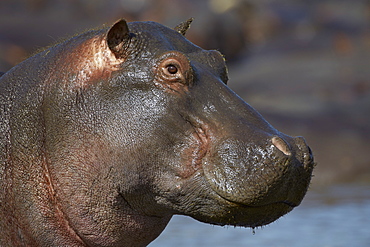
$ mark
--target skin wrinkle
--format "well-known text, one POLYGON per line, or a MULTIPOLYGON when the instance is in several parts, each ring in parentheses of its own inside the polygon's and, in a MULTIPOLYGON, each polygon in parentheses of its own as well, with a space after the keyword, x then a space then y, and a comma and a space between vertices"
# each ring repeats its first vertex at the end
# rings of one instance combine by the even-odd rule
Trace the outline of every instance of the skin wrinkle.
MULTIPOLYGON (((59 219, 59 224, 63 225, 65 229, 69 232, 70 237, 72 238, 83 246, 87 246, 78 234, 73 228, 70 224, 67 217, 61 208, 60 201, 57 196, 56 192, 54 188, 52 176, 51 177, 49 167, 47 155, 45 151, 45 145, 42 148, 42 167, 43 175, 42 173, 43 181, 46 186, 47 191, 49 195, 48 197, 53 205, 53 206, 50 210, 54 213, 57 219, 59 219)), ((46 125, 45 119, 42 115, 41 120, 42 118, 43 133, 45 133, 46 125)), ((45 134, 42 135, 43 143, 45 143, 45 134)), ((43 104, 43 110, 45 110, 45 105, 43 104)))
POLYGON ((183 156, 185 161, 184 164, 185 169, 180 172, 179 175, 182 179, 187 179, 200 169, 202 168, 203 160, 203 159, 206 155, 208 153, 208 149, 209 143, 208 138, 204 130, 200 127, 195 127, 190 121, 186 121, 191 124, 194 129, 194 133, 193 135, 197 141, 196 142, 195 146, 190 145, 191 148, 188 150, 184 150, 182 156, 183 156))
POLYGON ((59 204, 59 200, 57 198, 52 181, 47 162, 45 157, 43 163, 44 172, 44 176, 45 182, 47 186, 49 194, 49 199, 50 197, 52 201, 57 215, 57 218, 59 218, 62 225, 64 225, 71 235, 72 236, 79 242, 84 245, 85 245, 84 241, 82 240, 75 230, 71 227, 67 218, 61 209, 59 204))
POLYGON ((193 135, 197 140, 198 145, 197 145, 188 151, 184 151, 184 158, 188 157, 188 152, 191 153, 190 157, 192 157, 191 161, 185 161, 185 167, 188 168, 190 167, 190 170, 184 171, 180 173, 180 177, 184 179, 188 178, 196 173, 200 169, 202 169, 203 163, 204 158, 209 152, 210 139, 212 135, 210 129, 210 127, 201 120, 195 117, 190 115, 186 116, 182 113, 178 111, 177 114, 187 123, 191 125, 194 132, 193 135))

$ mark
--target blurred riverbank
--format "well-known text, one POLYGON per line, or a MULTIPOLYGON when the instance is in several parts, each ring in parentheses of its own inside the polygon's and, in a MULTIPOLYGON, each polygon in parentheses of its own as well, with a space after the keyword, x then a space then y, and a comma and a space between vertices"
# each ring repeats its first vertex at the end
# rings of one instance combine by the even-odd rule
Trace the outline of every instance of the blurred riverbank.
POLYGON ((222 1, 218 0, 198 1, 191 0, 183 1, 177 0, 135 1, 131 0, 113 1, 54 0, 50 1, 42 0, 25 1, 21 0, 2 0, 0 4, 0 71, 6 71, 40 48, 85 29, 113 22, 121 17, 131 20, 154 20, 170 26, 174 26, 189 17, 196 17, 187 36, 192 42, 209 49, 220 49, 225 55, 229 65, 230 77, 230 87, 256 109, 274 126, 286 134, 304 136, 313 150, 317 164, 312 186, 320 186, 340 182, 349 182, 370 181, 370 78, 370 1, 331 0, 319 1, 262 1, 244 0, 222 1))

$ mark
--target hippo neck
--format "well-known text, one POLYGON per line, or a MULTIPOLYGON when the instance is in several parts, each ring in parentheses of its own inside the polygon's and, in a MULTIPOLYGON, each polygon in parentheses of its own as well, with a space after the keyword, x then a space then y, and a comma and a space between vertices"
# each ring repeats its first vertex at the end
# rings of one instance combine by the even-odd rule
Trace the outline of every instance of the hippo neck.
MULTIPOLYGON (((95 225, 83 218, 84 223, 73 227, 70 223, 69 218, 74 217, 65 213, 61 204, 63 202, 58 198, 57 191, 53 183, 53 177, 49 171, 49 167, 45 157, 40 157, 38 164, 32 168, 39 175, 27 183, 23 184, 17 183, 26 172, 20 168, 25 166, 17 166, 18 170, 13 170, 11 175, 13 180, 8 182, 13 185, 8 190, 8 196, 13 196, 12 200, 9 198, 4 198, 13 203, 3 208, 9 212, 0 212, 7 222, 13 222, 12 226, 3 226, 3 233, 4 239, 11 239, 12 243, 16 243, 20 246, 24 245, 35 246, 92 246, 99 245, 114 246, 119 245, 126 246, 145 246, 155 239, 164 229, 171 217, 170 215, 163 217, 149 216, 143 215, 131 209, 130 204, 123 207, 122 214, 124 214, 123 223, 120 227, 120 236, 113 236, 110 234, 105 235, 98 232, 89 234, 85 230, 91 230, 99 226, 95 225), (27 194, 20 191, 23 189, 36 193, 27 194), (33 207, 32 210, 24 207, 31 202, 33 207), (33 236, 31 232, 35 231, 39 232, 37 237, 33 236), (19 198, 15 195, 23 195, 19 198)), ((107 228, 117 224, 107 224, 107 228)))
POLYGON ((138 210, 132 201, 138 201, 137 198, 130 198, 126 197, 117 185, 115 177, 118 171, 104 168, 111 166, 112 160, 99 158, 100 155, 106 154, 106 151, 98 145, 99 141, 95 141, 95 145, 85 140, 85 146, 81 142, 75 146, 69 145, 71 149, 78 153, 77 147, 83 149, 88 146, 90 148, 89 152, 95 153, 96 157, 86 156, 81 156, 77 159, 70 157, 67 161, 56 159, 50 156, 48 169, 52 188, 55 192, 55 196, 60 206, 58 210, 62 211, 67 223, 87 246, 146 246, 160 234, 171 218, 171 214, 163 215, 151 215, 138 210), (77 169, 81 169, 78 173, 74 172, 77 169))

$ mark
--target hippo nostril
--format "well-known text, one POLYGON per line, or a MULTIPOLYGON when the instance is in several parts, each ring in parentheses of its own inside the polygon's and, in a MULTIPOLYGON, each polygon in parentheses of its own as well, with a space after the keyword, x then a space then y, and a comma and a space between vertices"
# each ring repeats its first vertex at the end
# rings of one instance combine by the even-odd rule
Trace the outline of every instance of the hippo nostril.
POLYGON ((288 156, 292 154, 291 153, 290 149, 288 145, 284 140, 279 137, 275 137, 277 136, 273 137, 271 141, 272 141, 273 145, 286 155, 288 156))
POLYGON ((296 137, 295 140, 295 142, 299 150, 298 151, 298 157, 300 157, 300 159, 299 159, 304 165, 308 167, 312 167, 314 163, 313 162, 313 156, 312 152, 310 148, 303 137, 296 137))

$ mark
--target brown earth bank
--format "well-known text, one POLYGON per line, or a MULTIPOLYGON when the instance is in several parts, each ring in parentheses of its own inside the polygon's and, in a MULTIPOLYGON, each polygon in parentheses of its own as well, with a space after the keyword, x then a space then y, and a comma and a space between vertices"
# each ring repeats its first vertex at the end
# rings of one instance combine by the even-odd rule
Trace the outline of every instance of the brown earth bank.
POLYGON ((39 49, 86 29, 113 22, 122 17, 130 21, 137 20, 150 20, 157 21, 169 26, 174 26, 190 17, 196 17, 187 35, 192 42, 206 49, 217 49, 225 54, 230 70, 230 87, 255 108, 275 127, 287 134, 304 136, 314 153, 317 164, 312 186, 319 186, 342 181, 370 181, 370 78, 370 3, 364 0, 354 1, 349 0, 301 1, 261 1, 245 0, 233 1, 157 0, 153 1, 139 0, 110 1, 56 0, 49 1, 41 0, 2 0, 0 4, 0 71, 6 71, 39 49))

